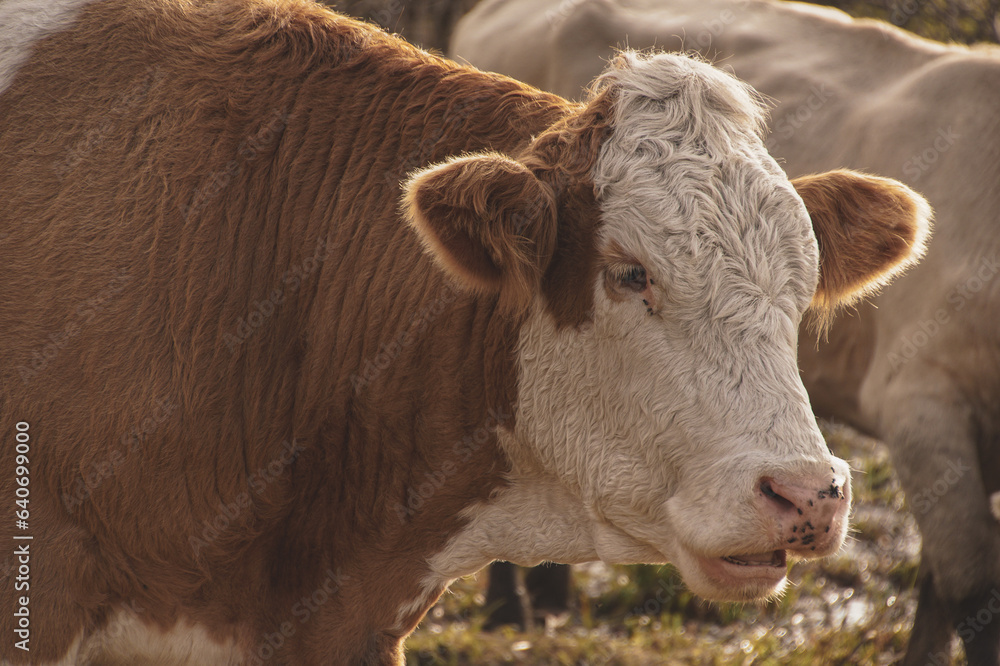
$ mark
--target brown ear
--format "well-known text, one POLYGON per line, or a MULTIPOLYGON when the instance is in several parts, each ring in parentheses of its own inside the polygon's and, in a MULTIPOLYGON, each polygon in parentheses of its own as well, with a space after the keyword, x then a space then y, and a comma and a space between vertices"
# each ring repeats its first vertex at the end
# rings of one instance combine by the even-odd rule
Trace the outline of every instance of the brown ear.
POLYGON ((923 256, 930 231, 931 210, 925 199, 898 181, 845 170, 838 170, 822 174, 806 176, 791 180, 793 185, 803 200, 811 217, 820 252, 820 280, 811 305, 822 321, 839 308, 849 305, 880 288, 923 256))
POLYGON ((404 186, 404 212, 429 253, 440 267, 468 288, 483 293, 500 293, 502 307, 517 309, 528 307, 554 252, 556 231, 554 196, 550 188, 537 179, 529 169, 518 161, 498 153, 478 153, 454 158, 444 163, 429 167, 414 174, 404 186))

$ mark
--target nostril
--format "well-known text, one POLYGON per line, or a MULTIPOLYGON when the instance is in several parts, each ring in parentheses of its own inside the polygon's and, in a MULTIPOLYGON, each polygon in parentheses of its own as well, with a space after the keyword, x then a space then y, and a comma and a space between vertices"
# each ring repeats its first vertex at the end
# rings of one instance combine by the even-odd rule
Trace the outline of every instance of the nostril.
POLYGON ((838 499, 845 499, 844 487, 844 483, 838 483, 835 477, 828 488, 818 491, 818 498, 821 499, 831 498, 838 499))
POLYGON ((765 478, 761 480, 759 488, 763 495, 767 497, 780 507, 788 510, 797 509, 796 505, 791 501, 784 497, 774 490, 770 479, 765 478))

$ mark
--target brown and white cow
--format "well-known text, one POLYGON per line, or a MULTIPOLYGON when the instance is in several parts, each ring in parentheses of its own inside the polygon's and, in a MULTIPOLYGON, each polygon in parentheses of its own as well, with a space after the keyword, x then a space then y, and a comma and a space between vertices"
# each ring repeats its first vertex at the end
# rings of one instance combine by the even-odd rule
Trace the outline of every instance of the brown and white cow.
POLYGON ((935 239, 922 265, 876 298, 837 320, 818 350, 811 336, 803 336, 800 357, 804 381, 817 412, 846 421, 887 443, 924 538, 920 600, 907 664, 921 666, 946 652, 951 626, 963 640, 970 664, 1000 664, 1000 545, 1000 526, 991 512, 989 497, 1000 490, 1000 193, 1000 50, 987 46, 970 48, 922 40, 882 22, 853 20, 839 11, 802 4, 735 0, 516 0, 484 3, 462 21, 453 41, 453 52, 480 67, 494 69, 575 98, 617 46, 698 49, 777 102, 767 146, 792 176, 845 166, 900 178, 926 195, 935 210, 935 239), (538 44, 540 50, 527 52, 524 43, 538 44))
POLYGON ((0 492, 11 509, 0 528, 1 542, 26 550, 6 562, 0 599, 0 656, 11 663, 391 664, 400 662, 402 641, 451 580, 501 558, 528 565, 540 561, 675 562, 693 590, 708 598, 746 600, 776 594, 785 583, 786 556, 817 557, 838 550, 847 527, 850 470, 823 443, 796 366, 797 326, 808 307, 832 308, 911 263, 920 254, 930 212, 921 198, 894 181, 840 171, 792 184, 763 148, 763 110, 746 84, 682 55, 625 53, 601 76, 593 97, 578 105, 501 76, 457 65, 303 0, 42 0, 0 4, 0 156, 0 432, 5 440, 0 492))

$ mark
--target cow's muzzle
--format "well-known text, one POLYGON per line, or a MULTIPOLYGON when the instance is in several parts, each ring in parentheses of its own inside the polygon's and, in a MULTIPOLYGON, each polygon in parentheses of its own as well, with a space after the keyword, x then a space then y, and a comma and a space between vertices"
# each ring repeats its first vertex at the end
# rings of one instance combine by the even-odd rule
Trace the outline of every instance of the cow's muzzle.
POLYGON ((836 551, 842 542, 850 505, 850 485, 848 475, 838 474, 832 466, 829 473, 787 477, 765 476, 760 479, 755 500, 756 507, 766 523, 773 526, 780 539, 779 547, 806 558, 823 556, 836 551))

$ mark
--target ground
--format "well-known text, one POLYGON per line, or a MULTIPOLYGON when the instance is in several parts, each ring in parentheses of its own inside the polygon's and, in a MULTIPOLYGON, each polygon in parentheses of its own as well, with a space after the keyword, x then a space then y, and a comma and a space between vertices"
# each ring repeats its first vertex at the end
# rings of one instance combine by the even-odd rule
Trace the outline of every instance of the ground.
MULTIPOLYGON (((760 605, 708 604, 688 593, 671 566, 606 566, 598 564, 574 566, 575 608, 568 618, 550 618, 545 625, 528 632, 483 632, 485 572, 455 582, 407 642, 407 665, 489 666, 503 664, 579 666, 712 665, 779 665, 890 664, 899 660, 905 651, 916 605, 915 583, 921 539, 883 445, 841 426, 824 424, 824 433, 834 453, 852 463, 854 498, 851 536, 839 554, 818 561, 794 563, 790 568, 791 584, 782 598, 760 605)), ((954 664, 961 664, 959 641, 952 644, 954 664)))

